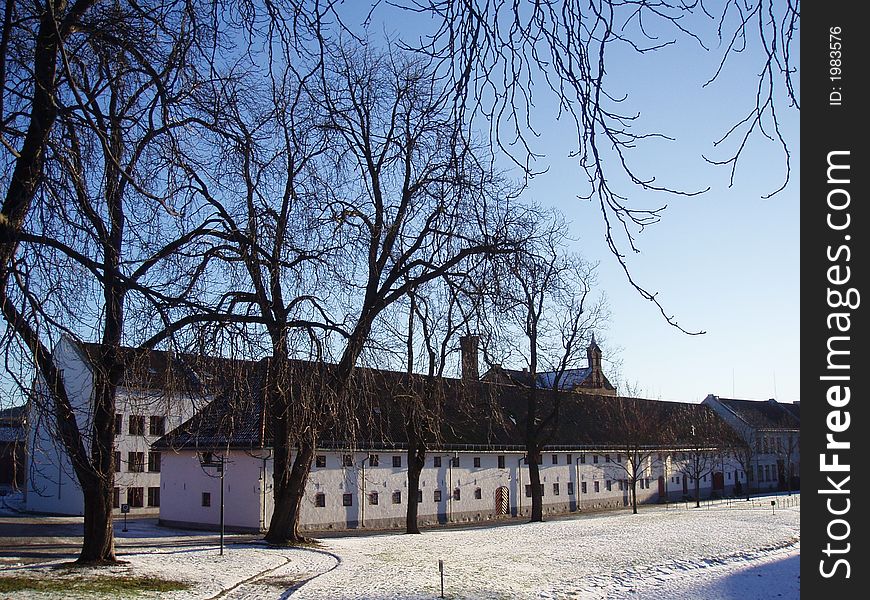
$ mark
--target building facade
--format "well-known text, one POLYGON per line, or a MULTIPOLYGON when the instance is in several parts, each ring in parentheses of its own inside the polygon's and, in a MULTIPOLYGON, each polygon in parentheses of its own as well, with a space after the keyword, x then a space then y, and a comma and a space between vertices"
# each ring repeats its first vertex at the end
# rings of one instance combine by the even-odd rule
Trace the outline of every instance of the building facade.
POLYGON ((745 470, 750 472, 750 491, 794 491, 800 488, 800 418, 799 403, 781 403, 773 399, 758 401, 725 398, 709 394, 702 403, 713 410, 738 434, 743 446, 737 458, 745 470))
MULTIPOLYGON (((225 466, 222 483, 218 468, 209 465, 215 457, 192 451, 164 452, 160 522, 164 525, 213 529, 220 524, 221 484, 223 488, 225 528, 238 531, 265 531, 273 512, 271 454, 268 449, 260 451, 231 450, 222 454, 225 466)), ((300 528, 310 530, 383 529, 404 527, 408 499, 407 454, 399 449, 366 451, 321 450, 316 454, 304 498, 300 528)), ((531 503, 528 469, 522 450, 494 449, 441 449, 428 453, 417 493, 420 526, 452 523, 475 523, 529 516, 531 503)), ((570 450, 551 450, 545 453, 540 467, 545 515, 600 511, 630 506, 630 487, 625 456, 614 450, 585 448, 570 450)), ((681 469, 680 450, 669 450, 652 458, 637 487, 638 504, 684 500, 695 492, 691 477, 681 469)), ((733 493, 733 475, 740 467, 726 458, 721 469, 704 476, 700 486, 703 499, 716 493, 714 478, 726 482, 718 492, 723 495, 733 493)))
MULTIPOLYGON (((118 514, 123 504, 129 505, 131 514, 157 514, 160 506, 160 483, 161 455, 150 448, 153 442, 192 416, 197 408, 209 399, 188 393, 191 386, 172 384, 176 378, 166 375, 174 372, 183 376, 177 379, 189 379, 192 373, 173 364, 175 360, 171 354, 155 351, 145 353, 146 360, 134 360, 132 349, 121 349, 128 364, 123 386, 118 390, 116 402, 114 458, 114 508, 118 514)), ((27 484, 25 488, 25 506, 28 511, 45 514, 82 515, 84 511, 83 495, 69 458, 59 439, 50 408, 51 403, 37 381, 35 388, 36 399, 28 404, 27 435, 27 484)), ((53 351, 53 361, 63 372, 67 392, 75 411, 77 423, 88 451, 90 442, 91 418, 93 410, 93 362, 91 356, 96 346, 77 343, 65 336, 53 351)))

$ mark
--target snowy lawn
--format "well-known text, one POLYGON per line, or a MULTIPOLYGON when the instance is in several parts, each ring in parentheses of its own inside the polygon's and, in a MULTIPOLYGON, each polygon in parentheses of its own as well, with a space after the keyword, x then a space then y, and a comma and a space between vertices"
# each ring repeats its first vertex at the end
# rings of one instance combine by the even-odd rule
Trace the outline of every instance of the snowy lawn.
MULTIPOLYGON (((119 557, 130 563, 93 572, 132 576, 154 576, 191 584, 188 590, 150 595, 162 598, 220 598, 363 599, 370 600, 440 598, 438 559, 444 560, 445 599, 666 599, 798 599, 800 504, 771 511, 769 498, 748 503, 740 501, 695 509, 643 506, 638 515, 622 512, 572 517, 535 524, 522 523, 491 527, 430 530, 419 536, 391 534, 323 538, 315 548, 271 549, 257 543, 238 543, 240 539, 230 536, 223 556, 200 536, 131 523, 130 537, 119 538, 119 557)), ((53 577, 71 577, 47 564, 14 566, 6 563, 0 576, 29 573, 53 577)), ((34 594, 15 593, 15 597, 38 597, 34 594)))
POLYGON ((392 535, 324 540, 322 548, 342 557, 338 568, 307 583, 292 596, 301 600, 326 598, 380 600, 440 597, 438 559, 444 560, 446 598, 478 599, 571 598, 721 598, 762 599, 798 597, 799 528, 800 506, 771 511, 769 499, 748 503, 736 502, 697 509, 642 507, 638 515, 623 512, 500 527, 430 531, 420 536, 392 535))

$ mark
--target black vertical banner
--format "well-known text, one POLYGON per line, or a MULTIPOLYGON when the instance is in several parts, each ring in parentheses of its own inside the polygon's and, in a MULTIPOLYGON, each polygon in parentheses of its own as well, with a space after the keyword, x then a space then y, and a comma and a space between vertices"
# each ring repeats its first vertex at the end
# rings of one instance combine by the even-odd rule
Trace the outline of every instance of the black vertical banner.
POLYGON ((870 234, 870 217, 866 208, 870 167, 867 160, 867 112, 870 108, 866 82, 869 58, 866 20, 858 13, 864 3, 839 0, 808 3, 801 18, 801 329, 801 597, 849 599, 866 597, 870 577, 866 557, 870 543, 866 529, 858 524, 869 505, 863 459, 867 457, 869 431, 865 407, 868 400, 868 380, 866 311, 870 308, 870 292, 865 295, 870 266, 866 259, 867 238, 870 234))

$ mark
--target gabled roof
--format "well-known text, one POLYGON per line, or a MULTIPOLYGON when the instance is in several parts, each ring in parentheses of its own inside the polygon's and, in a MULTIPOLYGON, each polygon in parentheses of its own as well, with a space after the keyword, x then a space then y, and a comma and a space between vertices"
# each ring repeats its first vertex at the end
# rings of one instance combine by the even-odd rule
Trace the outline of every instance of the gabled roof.
MULTIPOLYGON (((333 427, 321 433, 317 444, 322 448, 351 448, 367 449, 407 447, 406 417, 410 397, 422 399, 437 426, 426 435, 428 447, 448 450, 470 448, 523 450, 525 443, 526 413, 530 388, 489 382, 433 377, 357 367, 350 385, 354 418, 346 420, 352 427, 333 427)), ((619 408, 634 411, 649 424, 642 443, 649 445, 686 445, 702 439, 702 424, 709 422, 725 425, 711 409, 701 405, 538 389, 542 415, 558 402, 559 413, 545 439, 545 448, 619 447, 635 434, 614 418, 619 408), (697 424, 697 438, 692 437, 692 424, 697 424)), ((167 449, 268 448, 272 443, 271 425, 264 397, 265 362, 261 367, 217 398, 191 419, 153 444, 154 448, 167 449)), ((296 397, 315 393, 332 365, 321 365, 318 377, 309 376, 318 369, 312 363, 296 362, 291 370, 291 386, 296 397)), ((291 407, 297 418, 305 419, 306 406, 291 407)))
POLYGON ((756 429, 799 429, 800 425, 799 414, 799 409, 793 411, 785 406, 795 406, 782 404, 774 400, 758 401, 717 397, 718 401, 749 426, 756 429))
MULTIPOLYGON (((176 391, 181 394, 192 395, 207 395, 214 386, 223 389, 227 377, 242 370, 250 370, 256 363, 250 361, 161 350, 154 350, 126 347, 117 348, 119 360, 125 369, 122 384, 125 388, 162 392, 176 391)), ((91 369, 99 368, 101 345, 96 343, 73 342, 73 346, 78 350, 91 369)))

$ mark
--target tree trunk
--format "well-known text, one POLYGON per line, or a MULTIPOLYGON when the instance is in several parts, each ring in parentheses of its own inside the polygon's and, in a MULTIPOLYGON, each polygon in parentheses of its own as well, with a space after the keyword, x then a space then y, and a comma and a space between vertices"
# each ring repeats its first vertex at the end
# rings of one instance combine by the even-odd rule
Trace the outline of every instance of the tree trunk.
POLYGON ((633 514, 637 514, 638 511, 637 506, 637 495, 636 493, 637 479, 633 476, 630 481, 631 481, 631 494, 632 500, 633 514))
POLYGON ((88 482, 82 485, 84 501, 84 534, 82 550, 76 563, 84 565, 107 564, 117 563, 115 551, 112 512, 113 504, 111 484, 107 486, 97 476, 90 476, 88 482))
MULTIPOLYGON (((542 488, 540 482, 540 477, 539 460, 541 453, 539 449, 535 449, 527 452, 527 458, 529 470, 529 481, 531 488, 532 507, 531 509, 530 522, 543 522, 543 507, 542 488)), ((518 493, 522 493, 521 489, 518 493)))
POLYGON ((407 455, 408 461, 408 500, 406 516, 406 533, 411 534, 417 534, 421 533, 418 525, 418 494, 420 478, 425 462, 426 449, 417 439, 415 442, 410 444, 407 455))
MULTIPOLYGON (((274 498, 274 508, 268 531, 265 536, 265 540, 271 544, 282 545, 310 541, 299 532, 299 525, 303 498, 307 481, 315 451, 315 445, 314 440, 306 440, 300 447, 292 464, 288 478, 285 479, 279 475, 279 459, 276 447, 274 482, 275 489, 274 498)), ((289 463, 289 451, 283 460, 289 463)), ((280 470, 286 473, 285 468, 280 470)))
POLYGON ((695 490, 696 509, 700 507, 700 477, 695 477, 694 486, 695 490))

